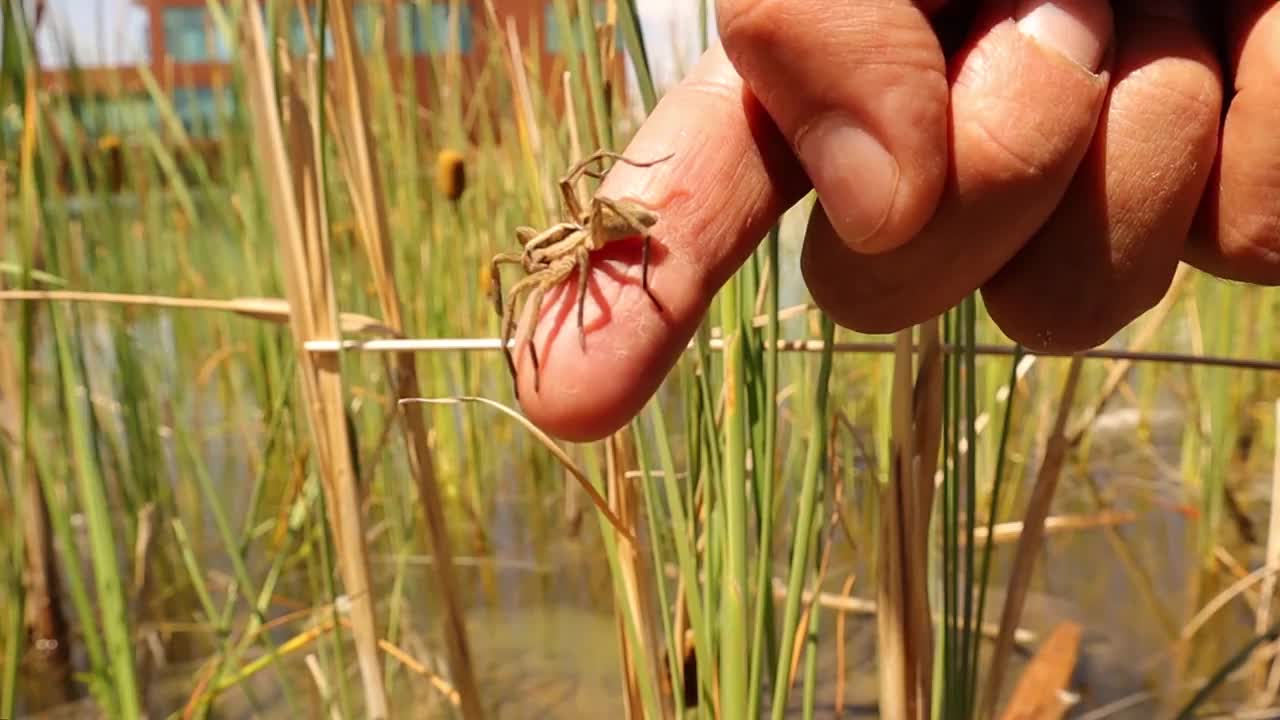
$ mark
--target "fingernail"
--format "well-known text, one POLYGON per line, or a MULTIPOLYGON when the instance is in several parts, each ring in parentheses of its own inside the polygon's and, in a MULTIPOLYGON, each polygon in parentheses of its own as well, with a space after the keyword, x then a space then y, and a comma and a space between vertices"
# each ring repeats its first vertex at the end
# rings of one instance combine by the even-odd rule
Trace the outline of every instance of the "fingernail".
POLYGON ((833 115, 820 120, 800 137, 797 148, 803 165, 823 203, 823 207, 838 234, 854 250, 867 251, 873 248, 872 239, 888 217, 897 189, 900 173, 898 163, 876 138, 845 116, 833 115))
POLYGON ((1015 18, 1020 31, 1036 40, 1041 45, 1056 51, 1093 73, 1098 71, 1112 34, 1112 17, 1109 0, 1020 0, 1015 18))

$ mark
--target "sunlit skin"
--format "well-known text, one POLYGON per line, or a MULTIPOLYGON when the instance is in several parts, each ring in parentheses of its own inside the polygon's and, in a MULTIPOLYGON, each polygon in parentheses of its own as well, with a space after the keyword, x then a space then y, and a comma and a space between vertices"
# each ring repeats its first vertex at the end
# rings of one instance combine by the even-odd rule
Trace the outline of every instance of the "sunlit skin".
POLYGON ((520 355, 520 407, 541 428, 565 440, 582 441, 604 438, 634 417, 674 365, 720 287, 743 264, 779 217, 815 185, 820 203, 811 217, 799 263, 812 298, 841 326, 865 332, 892 332, 935 316, 976 290, 1001 330, 1031 350, 1080 351, 1105 341, 1165 295, 1179 260, 1228 280, 1280 285, 1280 65, 1280 4, 1255 0, 1210 5, 1172 0, 1061 0, 1047 17, 1068 20, 1069 32, 1046 41, 1036 0, 976 2, 977 18, 944 54, 928 12, 959 2, 912 3, 905 0, 719 0, 719 38, 682 83, 667 92, 624 151, 629 157, 675 157, 649 169, 617 165, 599 187, 602 197, 629 198, 655 212, 650 287, 662 310, 644 296, 637 254, 622 242, 592 253, 585 307, 586 349, 560 332, 581 292, 551 290, 531 337, 542 361, 538 394, 520 355), (890 182, 873 184, 805 155, 816 123, 836 112, 855 117, 897 162, 890 182))
MULTIPOLYGON (((576 183, 582 176, 601 177, 589 166, 604 160, 612 160, 638 167, 648 167, 666 160, 669 156, 646 162, 635 160, 607 151, 598 151, 573 167, 559 183, 566 210, 572 221, 558 223, 541 233, 529 227, 517 227, 516 234, 523 251, 517 253, 500 253, 491 260, 491 275, 495 310, 500 317, 501 339, 508 366, 519 393, 517 368, 508 344, 516 328, 515 309, 520 299, 526 295, 531 317, 539 317, 546 291, 561 284, 578 270, 577 315, 579 350, 586 352, 585 311, 592 252, 624 239, 639 237, 643 240, 641 263, 642 287, 659 312, 662 308, 648 286, 650 230, 658 220, 657 213, 632 200, 596 195, 585 208, 576 192, 576 183), (514 285, 504 306, 499 268, 504 264, 519 264, 527 275, 514 285)), ((531 342, 527 345, 533 369, 535 393, 539 388, 537 351, 531 342)))

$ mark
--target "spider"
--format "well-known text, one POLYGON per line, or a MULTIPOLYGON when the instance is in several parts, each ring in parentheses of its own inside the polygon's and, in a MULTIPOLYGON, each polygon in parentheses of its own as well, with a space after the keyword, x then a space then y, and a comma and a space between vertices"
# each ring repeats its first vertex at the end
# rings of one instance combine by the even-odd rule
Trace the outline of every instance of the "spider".
MULTIPOLYGON (((610 242, 639 235, 643 238, 642 253, 642 286, 650 299, 661 312, 662 306, 650 289, 648 282, 650 239, 649 230, 658 220, 659 214, 631 200, 618 200, 596 196, 585 206, 578 196, 574 185, 584 176, 600 180, 605 173, 591 169, 592 164, 612 160, 639 167, 648 167, 670 159, 671 155, 647 162, 632 160, 617 153, 600 150, 573 166, 558 183, 568 219, 540 232, 525 226, 516 228, 517 239, 522 247, 522 252, 500 253, 492 259, 490 268, 495 309, 501 320, 501 342, 514 383, 516 376, 515 361, 508 345, 515 328, 517 299, 526 295, 526 303, 532 304, 535 323, 547 290, 560 284, 576 270, 578 274, 577 321, 580 346, 585 350, 584 314, 591 251, 600 249, 610 242), (499 268, 504 264, 519 264, 527 275, 512 287, 504 308, 499 268)), ((539 364, 531 333, 527 342, 535 374, 534 387, 537 393, 539 364)))

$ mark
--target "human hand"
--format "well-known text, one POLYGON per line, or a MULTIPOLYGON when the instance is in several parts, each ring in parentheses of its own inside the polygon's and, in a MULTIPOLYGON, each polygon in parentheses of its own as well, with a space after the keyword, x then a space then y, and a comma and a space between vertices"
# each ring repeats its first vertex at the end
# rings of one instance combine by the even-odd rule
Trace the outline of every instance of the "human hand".
POLYGON ((665 95, 625 152, 635 159, 675 157, 651 168, 614 167, 600 189, 603 195, 632 198, 660 212, 649 282, 663 309, 654 306, 640 285, 640 264, 611 247, 599 252, 588 301, 586 353, 578 346, 571 291, 549 299, 533 338, 542 361, 540 389, 535 393, 528 353, 518 354, 520 398, 527 416, 550 433, 578 442, 607 436, 635 416, 676 362, 716 293, 784 211, 813 187, 820 197, 806 234, 800 265, 813 299, 839 324, 862 332, 893 332, 937 315, 979 288, 989 313, 1006 334, 1033 350, 1081 350, 1100 344, 1163 297, 1180 259, 1226 279, 1280 285, 1280 6, 1269 0, 1195 4, 1192 0, 932 0, 718 0, 719 31, 724 44, 708 51, 685 80, 665 95), (979 6, 954 54, 943 49, 939 35, 956 24, 947 14, 979 6))

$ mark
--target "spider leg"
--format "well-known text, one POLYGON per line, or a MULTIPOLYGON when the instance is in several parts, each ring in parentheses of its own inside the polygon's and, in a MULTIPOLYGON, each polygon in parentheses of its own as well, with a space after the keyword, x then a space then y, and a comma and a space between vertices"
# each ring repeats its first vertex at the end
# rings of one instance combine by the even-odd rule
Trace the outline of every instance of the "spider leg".
POLYGON ((577 197, 574 186, 579 178, 586 176, 599 180, 604 178, 605 170, 591 170, 590 166, 605 160, 612 160, 616 162, 621 162, 637 167, 649 167, 665 161, 673 157, 674 153, 649 161, 634 160, 619 153, 606 150, 598 150, 571 167, 559 183, 562 196, 565 200, 566 208, 572 218, 581 218, 584 214, 584 209, 577 197))
MULTIPOLYGON (((521 280, 512 288, 511 295, 529 293, 525 306, 532 319, 532 326, 524 343, 528 347, 534 370, 534 392, 539 392, 540 366, 534 341, 534 335, 544 297, 547 290, 563 281, 573 269, 575 263, 571 259, 567 258, 546 266, 521 280)), ((515 318, 513 313, 508 321, 507 338, 514 334, 515 318)), ((504 348, 507 342, 504 338, 504 348)))
POLYGON ((651 237, 646 233, 643 239, 642 246, 642 288, 648 296, 653 304, 658 308, 660 312, 664 312, 664 307, 652 291, 649 285, 649 261, 651 237))
POLYGON ((588 234, 586 229, 580 226, 574 225, 572 231, 566 233, 564 237, 552 243, 526 253, 526 260, 533 265, 535 269, 544 268, 573 255, 578 247, 584 244, 588 234))
POLYGON ((606 150, 598 150, 590 156, 582 161, 570 171, 570 175, 566 176, 574 179, 581 174, 593 172, 587 169, 591 164, 606 160, 611 160, 640 168, 653 166, 674 157, 675 152, 653 160, 646 161, 636 160, 619 153, 606 150))
POLYGON ((537 251, 561 241, 580 228, 577 224, 569 222, 561 222, 540 233, 536 233, 530 228, 523 227, 516 229, 517 237, 523 247, 525 256, 531 256, 537 251))
POLYGON ((503 312, 500 331, 500 342, 512 378, 514 394, 519 398, 519 391, 517 373, 513 355, 509 346, 515 327, 515 310, 519 296, 528 292, 530 286, 525 278, 516 284, 512 289, 508 303, 503 312))
MULTIPOLYGON (((534 390, 535 394, 540 392, 540 365, 534 340, 534 329, 530 328, 529 335, 526 341, 534 371, 534 390)), ((534 288, 529 297, 528 303, 533 306, 532 315, 535 327, 547 287, 545 284, 539 284, 534 288)))
POLYGON ((645 292, 657 308, 662 312, 663 306, 651 290, 648 280, 649 272, 651 236, 647 227, 634 214, 621 204, 607 197, 597 197, 592 201, 595 207, 593 214, 599 217, 599 208, 603 207, 607 208, 621 218, 642 237, 642 286, 645 292))
POLYGON ((504 316, 501 284, 500 265, 505 264, 520 264, 523 258, 521 253, 501 253, 492 259, 490 268, 491 282, 491 294, 496 313, 500 317, 504 316))
POLYGON ((585 303, 588 285, 590 266, 590 254, 585 246, 580 246, 577 251, 576 263, 579 269, 577 322, 580 347, 582 351, 586 350, 584 321, 585 313, 585 303))

